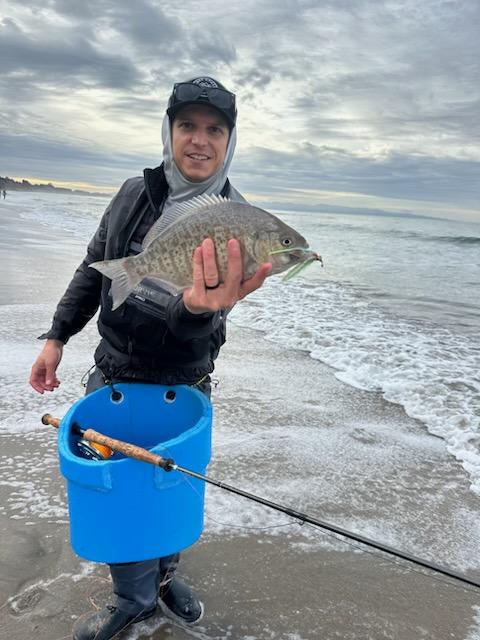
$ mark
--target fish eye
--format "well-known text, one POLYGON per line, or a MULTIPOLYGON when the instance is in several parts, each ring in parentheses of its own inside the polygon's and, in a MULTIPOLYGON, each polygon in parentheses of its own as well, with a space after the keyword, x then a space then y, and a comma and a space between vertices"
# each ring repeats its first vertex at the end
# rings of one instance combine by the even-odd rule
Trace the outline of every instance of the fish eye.
POLYGON ((282 243, 283 246, 287 247, 291 245, 292 241, 291 239, 287 237, 288 238, 284 238, 281 243, 282 243))

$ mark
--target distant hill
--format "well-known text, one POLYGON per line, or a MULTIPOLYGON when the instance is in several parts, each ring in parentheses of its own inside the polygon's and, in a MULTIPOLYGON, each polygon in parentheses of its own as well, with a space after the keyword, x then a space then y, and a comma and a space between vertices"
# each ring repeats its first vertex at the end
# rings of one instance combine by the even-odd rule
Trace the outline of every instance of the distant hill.
POLYGON ((111 194, 107 194, 98 192, 91 192, 82 190, 59 187, 55 187, 52 183, 34 184, 30 183, 28 180, 16 181, 8 177, 0 177, 0 191, 6 190, 7 191, 36 191, 60 193, 67 194, 84 195, 106 197, 111 198, 111 194))

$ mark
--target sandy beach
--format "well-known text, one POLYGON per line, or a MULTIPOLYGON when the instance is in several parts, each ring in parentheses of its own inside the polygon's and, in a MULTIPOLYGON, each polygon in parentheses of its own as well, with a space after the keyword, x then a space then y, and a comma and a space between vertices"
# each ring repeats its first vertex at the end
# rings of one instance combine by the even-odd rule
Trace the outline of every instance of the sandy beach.
MULTIPOLYGON (((218 361, 213 401, 215 414, 213 458, 208 473, 218 479, 458 571, 480 581, 479 532, 480 498, 470 491, 468 475, 446 450, 444 441, 429 434, 421 423, 408 417, 400 406, 387 403, 379 393, 360 391, 337 380, 333 370, 303 352, 283 348, 264 339, 261 333, 230 324, 227 342, 218 361)), ((361 548, 209 486, 204 537, 184 554, 179 572, 197 589, 207 609, 201 624, 185 630, 159 615, 124 636, 131 639, 268 640, 392 639, 473 640, 480 639, 480 592, 361 548)), ((70 549, 64 485, 58 470, 55 433, 40 425, 40 416, 47 411, 61 417, 83 393, 81 378, 91 365, 97 337, 94 321, 67 345, 59 374, 63 384, 56 393, 39 397, 26 383, 31 365, 42 344, 34 338, 47 328, 57 301, 82 256, 85 243, 66 239, 53 229, 21 220, 19 209, 8 202, 0 207, 0 248, 2 259, 0 320, 3 356, 0 373, 3 392, 0 404, 0 640, 67 640, 76 618, 108 602, 110 588, 107 568, 77 558, 70 549)))

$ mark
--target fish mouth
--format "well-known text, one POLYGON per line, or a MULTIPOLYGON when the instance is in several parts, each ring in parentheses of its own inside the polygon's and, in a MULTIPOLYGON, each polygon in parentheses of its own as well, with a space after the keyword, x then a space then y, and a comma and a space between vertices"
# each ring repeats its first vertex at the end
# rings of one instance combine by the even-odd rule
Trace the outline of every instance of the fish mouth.
POLYGON ((311 250, 309 247, 289 247, 288 248, 270 251, 270 255, 287 254, 292 255, 298 258, 298 263, 286 273, 282 279, 283 281, 287 281, 296 276, 297 275, 314 262, 319 261, 323 267, 324 265, 323 260, 320 254, 311 250))
POLYGON ((310 254, 304 260, 298 263, 291 269, 285 274, 282 280, 286 282, 297 275, 314 262, 320 261, 322 267, 324 266, 322 258, 318 253, 308 250, 306 251, 310 254))
POLYGON ((316 261, 320 261, 323 267, 324 266, 322 256, 318 253, 313 251, 308 247, 288 247, 281 249, 273 250, 268 253, 271 255, 287 254, 297 258, 303 263, 307 261, 310 263, 316 261))

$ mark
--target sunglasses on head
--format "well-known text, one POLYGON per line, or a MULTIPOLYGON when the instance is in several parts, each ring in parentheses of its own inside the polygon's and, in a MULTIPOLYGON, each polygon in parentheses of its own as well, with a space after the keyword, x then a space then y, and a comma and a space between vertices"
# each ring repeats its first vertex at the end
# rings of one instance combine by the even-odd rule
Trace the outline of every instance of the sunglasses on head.
POLYGON ((235 110, 235 95, 228 91, 220 88, 208 87, 186 82, 184 83, 178 83, 174 85, 173 94, 173 106, 178 103, 191 101, 204 100, 219 109, 226 110, 235 110))

